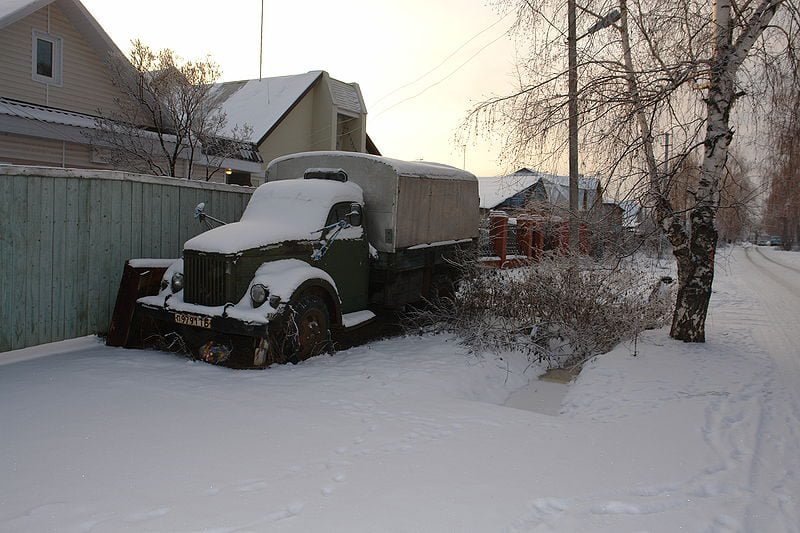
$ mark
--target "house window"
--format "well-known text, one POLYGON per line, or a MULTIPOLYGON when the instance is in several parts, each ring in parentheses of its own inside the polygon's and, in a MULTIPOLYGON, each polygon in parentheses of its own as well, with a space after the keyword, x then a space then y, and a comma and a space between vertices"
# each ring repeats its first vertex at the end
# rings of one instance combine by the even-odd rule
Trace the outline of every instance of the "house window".
POLYGON ((43 83, 57 85, 62 85, 62 39, 42 32, 34 31, 32 42, 32 76, 33 80, 43 83))

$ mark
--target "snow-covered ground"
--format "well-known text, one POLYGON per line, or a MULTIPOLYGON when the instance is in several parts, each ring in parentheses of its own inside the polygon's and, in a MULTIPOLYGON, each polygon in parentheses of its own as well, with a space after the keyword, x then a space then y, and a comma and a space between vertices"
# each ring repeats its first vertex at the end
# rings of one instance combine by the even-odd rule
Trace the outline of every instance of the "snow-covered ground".
POLYGON ((169 354, 106 348, 90 338, 0 356, 0 406, 0 531, 347 531, 416 531, 799 532, 800 524, 800 276, 794 255, 759 247, 722 251, 705 345, 688 345, 669 340, 665 331, 648 332, 634 345, 624 345, 588 365, 565 397, 557 417, 503 405, 515 390, 513 405, 526 407, 522 388, 537 372, 518 356, 474 358, 444 336, 398 338, 264 371, 235 371, 187 361, 169 354))

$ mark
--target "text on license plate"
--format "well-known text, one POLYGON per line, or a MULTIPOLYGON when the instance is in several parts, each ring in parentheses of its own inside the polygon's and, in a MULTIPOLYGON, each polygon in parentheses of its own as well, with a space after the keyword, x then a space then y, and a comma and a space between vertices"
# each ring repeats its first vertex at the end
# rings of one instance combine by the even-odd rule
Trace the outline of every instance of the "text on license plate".
POLYGON ((209 329, 211 328, 211 319, 210 317, 181 313, 176 313, 174 316, 175 323, 185 325, 199 327, 209 329))

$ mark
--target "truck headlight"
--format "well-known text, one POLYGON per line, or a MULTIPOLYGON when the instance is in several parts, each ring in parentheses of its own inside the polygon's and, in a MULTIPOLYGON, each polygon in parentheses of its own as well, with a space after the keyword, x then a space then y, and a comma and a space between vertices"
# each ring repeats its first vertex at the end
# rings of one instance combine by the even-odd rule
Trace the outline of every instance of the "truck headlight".
POLYGON ((254 284, 250 290, 250 296, 254 307, 258 307, 264 303, 269 295, 269 290, 262 284, 254 284))
POLYGON ((176 293, 182 290, 184 286, 184 278, 183 273, 177 272, 173 274, 171 281, 171 288, 173 293, 176 293))

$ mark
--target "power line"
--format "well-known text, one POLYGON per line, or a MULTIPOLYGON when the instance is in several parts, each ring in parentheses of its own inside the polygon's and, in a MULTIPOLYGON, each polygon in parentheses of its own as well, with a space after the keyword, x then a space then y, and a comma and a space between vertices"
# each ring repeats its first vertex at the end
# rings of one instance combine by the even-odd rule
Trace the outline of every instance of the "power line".
POLYGON ((374 116, 377 117, 404 103, 420 96, 432 88, 440 84, 448 79, 457 72, 478 55, 490 46, 508 34, 508 29, 497 37, 482 47, 466 60, 444 77, 428 86, 419 92, 411 96, 399 101, 379 112, 374 116))
POLYGON ((439 68, 471 42, 478 37, 504 20, 511 12, 511 10, 488 26, 484 28, 464 42, 435 66, 414 80, 399 87, 379 98, 374 104, 375 105, 401 90, 413 85, 427 76, 439 68))

